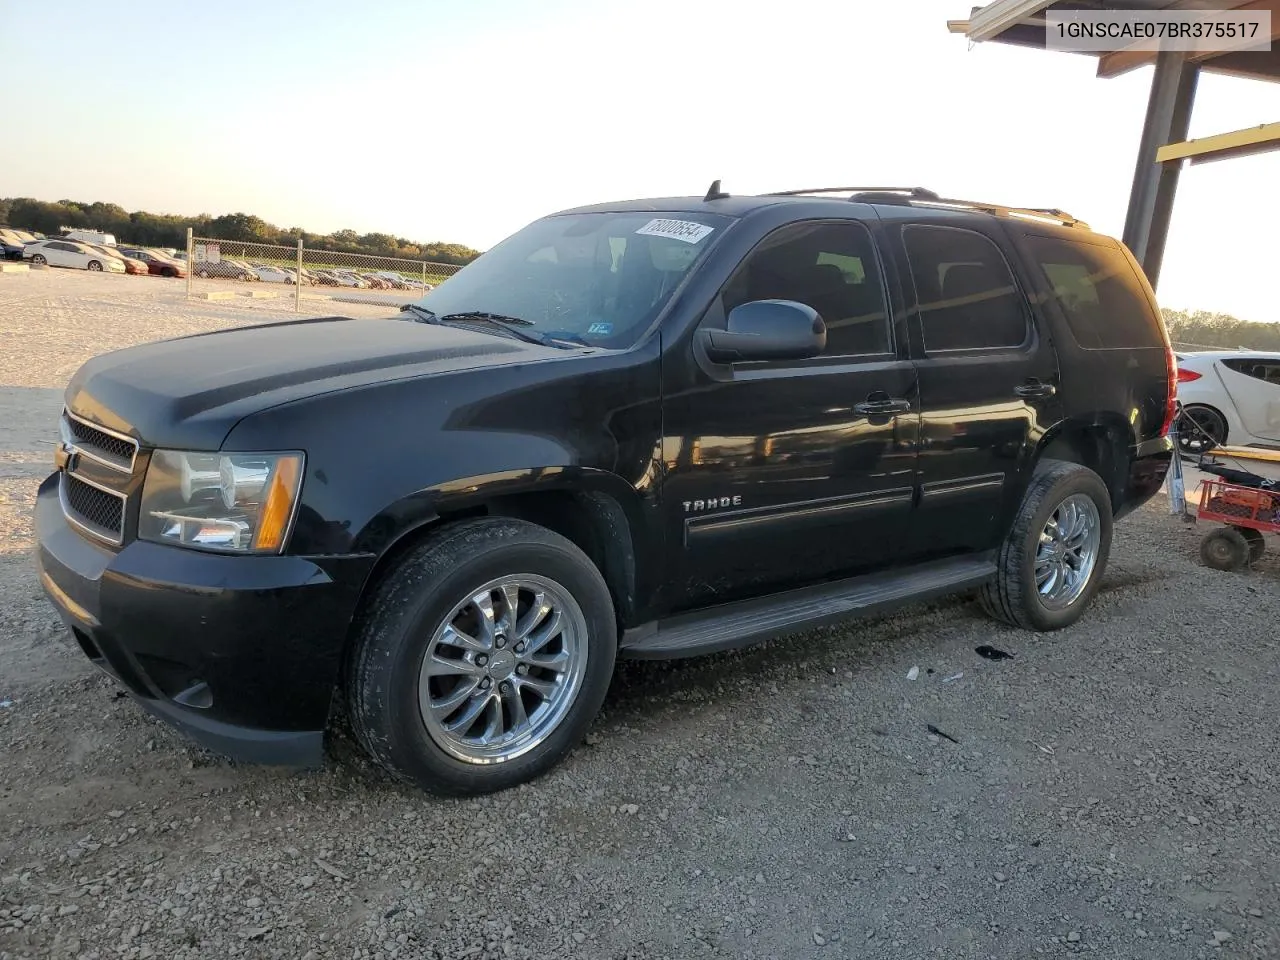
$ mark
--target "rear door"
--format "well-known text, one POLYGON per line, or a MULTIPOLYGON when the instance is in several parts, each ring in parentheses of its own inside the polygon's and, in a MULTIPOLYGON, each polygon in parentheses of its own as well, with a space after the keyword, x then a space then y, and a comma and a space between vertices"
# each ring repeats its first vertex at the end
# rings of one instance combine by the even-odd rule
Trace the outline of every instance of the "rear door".
POLYGON ((82 254, 77 246, 64 241, 51 241, 45 245, 44 253, 50 265, 64 267, 84 268, 88 258, 82 254))
POLYGON ((917 513, 907 550, 912 559, 924 559, 994 547, 1003 535, 1003 520, 1020 500, 1036 443, 1046 428, 1060 418, 1059 373, 1054 349, 1028 305, 1023 283, 1010 264, 1017 262, 997 224, 966 218, 955 225, 912 219, 909 212, 892 233, 907 301, 913 305, 911 331, 913 355, 918 373, 921 420, 917 513))
POLYGON ((1223 359, 1218 362, 1222 379, 1245 429, 1255 436, 1263 439, 1280 442, 1280 356, 1255 356, 1223 359))

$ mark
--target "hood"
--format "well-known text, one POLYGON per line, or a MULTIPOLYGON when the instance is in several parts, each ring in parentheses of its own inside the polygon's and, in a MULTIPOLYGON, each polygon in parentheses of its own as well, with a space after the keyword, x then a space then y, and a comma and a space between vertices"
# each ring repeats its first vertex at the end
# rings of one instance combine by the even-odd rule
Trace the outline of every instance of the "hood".
POLYGON ((253 326, 159 341, 104 354, 87 361, 70 380, 64 396, 67 408, 83 419, 134 437, 144 446, 202 450, 217 450, 233 426, 243 417, 272 406, 328 392, 387 381, 505 365, 565 355, 563 351, 485 333, 390 318, 373 320, 332 317, 253 326))

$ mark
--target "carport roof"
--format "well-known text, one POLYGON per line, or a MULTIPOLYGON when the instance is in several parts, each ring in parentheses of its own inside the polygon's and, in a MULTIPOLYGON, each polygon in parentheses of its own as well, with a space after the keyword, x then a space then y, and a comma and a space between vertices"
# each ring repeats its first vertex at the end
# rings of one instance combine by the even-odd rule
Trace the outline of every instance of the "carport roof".
MULTIPOLYGON (((1271 12, 1273 45, 1271 51, 1239 51, 1212 53, 1188 53, 1187 57, 1204 71, 1280 83, 1280 43, 1274 43, 1280 36, 1280 0, 1147 0, 995 0, 987 5, 973 8, 968 20, 948 21, 950 32, 964 35, 971 41, 989 41, 1046 49, 1045 16, 1049 11, 1148 11, 1209 9, 1271 12)), ((1102 53, 1077 54, 1097 57, 1097 75, 1106 79, 1155 62, 1156 52, 1145 50, 1121 50, 1102 53)))

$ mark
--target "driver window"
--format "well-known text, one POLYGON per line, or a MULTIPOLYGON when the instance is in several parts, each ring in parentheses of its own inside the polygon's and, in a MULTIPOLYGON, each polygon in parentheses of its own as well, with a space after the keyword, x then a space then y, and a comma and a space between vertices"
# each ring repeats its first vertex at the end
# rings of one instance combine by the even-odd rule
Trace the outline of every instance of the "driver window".
POLYGON ((871 235, 863 225, 855 221, 792 224, 775 231, 749 254, 722 291, 725 315, 742 303, 765 299, 782 299, 803 302, 817 311, 827 326, 827 345, 823 356, 884 355, 893 351, 882 281, 871 235))

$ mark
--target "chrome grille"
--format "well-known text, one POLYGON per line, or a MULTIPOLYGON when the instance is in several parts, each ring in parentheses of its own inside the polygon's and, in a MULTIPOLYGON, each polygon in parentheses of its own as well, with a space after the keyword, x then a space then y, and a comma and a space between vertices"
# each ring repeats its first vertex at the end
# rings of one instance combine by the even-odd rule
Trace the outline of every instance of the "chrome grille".
POLYGON ((132 472, 139 445, 132 438, 103 429, 71 415, 64 410, 62 418, 62 429, 64 441, 73 446, 82 454, 125 473, 132 472))
POLYGON ((60 476, 60 494, 63 511, 69 520, 89 533, 119 545, 123 542, 124 516, 126 499, 123 494, 111 491, 64 471, 60 476))

